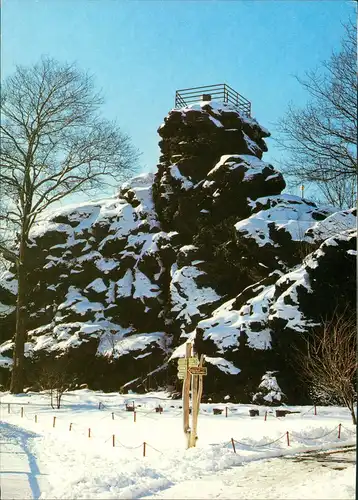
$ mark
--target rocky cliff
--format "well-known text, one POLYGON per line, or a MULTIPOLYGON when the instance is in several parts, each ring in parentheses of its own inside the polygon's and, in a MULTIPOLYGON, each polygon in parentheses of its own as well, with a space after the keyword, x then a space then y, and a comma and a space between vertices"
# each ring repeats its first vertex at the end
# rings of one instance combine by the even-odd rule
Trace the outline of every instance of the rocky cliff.
MULTIPOLYGON (((263 397, 271 403, 284 397, 292 403, 302 401, 306 397, 288 355, 291 343, 299 336, 310 331, 339 304, 355 308, 356 210, 338 211, 282 192, 286 186, 282 174, 261 159, 267 148, 264 139, 271 134, 253 119, 241 115, 235 108, 223 103, 205 102, 185 108, 172 110, 159 128, 161 155, 156 174, 142 174, 122 186, 117 197, 52 210, 32 229, 29 247, 31 266, 27 269, 28 305, 26 356, 28 384, 33 384, 42 365, 47 361, 61 362, 74 381, 87 384, 94 389, 118 390, 124 387, 143 390, 160 386, 177 386, 175 361, 183 352, 183 344, 190 337, 198 352, 206 355, 208 374, 205 381, 205 395, 218 398, 229 394, 232 400, 247 402, 263 397)), ((0 278, 0 328, 1 332, 0 361, 4 382, 11 365, 17 279, 11 266, 0 278)))

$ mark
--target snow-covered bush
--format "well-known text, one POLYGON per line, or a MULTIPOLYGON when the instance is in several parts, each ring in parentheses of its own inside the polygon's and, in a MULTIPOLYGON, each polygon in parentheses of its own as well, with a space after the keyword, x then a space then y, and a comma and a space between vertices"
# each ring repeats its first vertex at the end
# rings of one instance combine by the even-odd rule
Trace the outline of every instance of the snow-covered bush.
POLYGON ((260 383, 258 387, 258 392, 253 395, 252 400, 253 403, 260 404, 271 405, 280 404, 286 399, 285 395, 282 391, 277 382, 277 378, 273 375, 278 372, 275 371, 267 371, 263 376, 260 383))

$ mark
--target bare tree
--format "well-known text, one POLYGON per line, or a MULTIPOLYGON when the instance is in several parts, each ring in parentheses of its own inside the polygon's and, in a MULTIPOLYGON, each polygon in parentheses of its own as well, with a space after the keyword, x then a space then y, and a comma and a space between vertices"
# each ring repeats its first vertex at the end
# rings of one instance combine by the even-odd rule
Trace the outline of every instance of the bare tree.
POLYGON ((342 404, 348 407, 352 417, 352 421, 356 425, 355 405, 356 397, 357 354, 356 349, 357 345, 355 316, 342 313, 336 311, 330 320, 324 321, 321 331, 315 331, 307 341, 305 351, 296 351, 299 372, 302 378, 309 386, 312 392, 320 400, 325 402, 342 404))
POLYGON ((129 139, 114 123, 100 118, 98 111, 103 101, 101 96, 95 92, 93 78, 72 64, 62 64, 50 58, 44 58, 31 68, 18 66, 14 74, 6 79, 3 85, 1 96, 1 146, 0 183, 3 206, 0 215, 2 226, 0 230, 0 248, 5 258, 16 263, 18 284, 16 327, 13 370, 10 390, 15 394, 23 391, 24 344, 26 336, 26 284, 27 252, 31 228, 43 215, 45 210, 68 195, 81 191, 88 193, 107 184, 116 182, 133 172, 138 156, 129 139), (5 234, 13 241, 16 232, 18 241, 16 247, 9 247, 4 239, 5 234))
POLYGON ((297 79, 307 92, 310 99, 304 108, 300 108, 290 105, 285 117, 280 120, 277 126, 279 134, 278 143, 284 151, 288 151, 290 155, 282 170, 294 184, 311 183, 318 187, 325 201, 342 208, 351 207, 356 204, 357 178, 357 68, 356 53, 357 47, 355 23, 351 22, 345 25, 345 32, 340 50, 333 53, 328 61, 324 61, 321 68, 307 73, 305 79, 297 79))
POLYGON ((72 384, 72 379, 68 372, 68 362, 61 358, 57 358, 57 359, 49 361, 41 366, 38 373, 36 385, 40 388, 39 389, 48 393, 50 397, 50 407, 59 409, 61 406, 61 402, 64 392, 70 388, 72 384))

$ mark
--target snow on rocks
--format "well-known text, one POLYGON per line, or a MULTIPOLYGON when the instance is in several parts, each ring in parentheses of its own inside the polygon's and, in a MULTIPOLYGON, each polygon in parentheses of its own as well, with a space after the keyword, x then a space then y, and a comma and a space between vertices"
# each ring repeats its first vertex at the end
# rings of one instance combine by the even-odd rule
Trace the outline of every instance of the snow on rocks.
POLYGON ((265 195, 274 195, 281 192, 285 186, 282 174, 274 169, 272 165, 263 161, 252 154, 229 154, 221 157, 218 163, 208 173, 205 181, 203 185, 203 191, 205 196, 205 200, 202 206, 210 212, 215 219, 219 219, 225 212, 225 216, 236 215, 238 219, 245 219, 250 213, 250 208, 248 202, 248 198, 256 199, 265 195))
POLYGON ((321 242, 326 239, 350 229, 356 228, 357 222, 357 208, 346 210, 333 213, 323 220, 316 222, 311 228, 306 231, 306 239, 309 241, 316 241, 321 242))
MULTIPOLYGON (((190 340, 199 354, 206 354, 212 375, 206 382, 207 393, 216 398, 229 392, 235 400, 250 401, 266 374, 276 371, 277 382, 289 399, 302 397, 285 356, 296 336, 310 332, 323 316, 334 310, 337 300, 354 308, 356 250, 354 228, 357 213, 353 210, 337 211, 282 192, 285 182, 281 173, 262 159, 269 133, 253 119, 242 115, 234 105, 209 101, 170 111, 159 130, 161 154, 156 174, 140 174, 121 186, 117 196, 50 210, 32 227, 28 251, 26 368, 31 379, 34 364, 60 357, 68 358, 74 378, 95 388, 118 390, 122 387, 146 389, 150 379, 154 385, 175 384, 174 365, 167 360, 183 355, 183 342, 190 340)), ((3 367, 10 367, 15 326, 16 269, 13 264, 0 277, 0 362, 3 367)))
POLYGON ((139 359, 140 357, 149 356, 152 354, 153 344, 156 344, 156 346, 166 352, 168 345, 168 341, 166 340, 164 332, 153 332, 145 334, 140 334, 126 335, 126 332, 118 332, 114 331, 113 333, 108 332, 104 335, 101 336, 100 342, 97 350, 97 354, 113 358, 118 358, 126 354, 132 353, 133 351, 137 351, 135 359, 139 359))
POLYGON ((174 264, 171 271, 170 297, 171 305, 171 311, 175 318, 183 324, 182 331, 187 331, 192 328, 196 321, 200 318, 204 316, 204 310, 218 301, 222 298, 216 293, 214 289, 208 286, 199 285, 200 279, 205 278, 206 273, 202 271, 196 266, 192 265, 179 268, 174 264))
MULTIPOLYGON (((143 373, 152 369, 153 362, 140 358, 141 348, 153 351, 159 365, 166 354, 164 344, 157 332, 163 328, 163 321, 158 319, 162 302, 159 284, 163 274, 163 264, 159 254, 161 241, 170 240, 160 229, 152 198, 153 174, 142 174, 123 184, 117 197, 58 208, 50 211, 35 225, 30 234, 31 241, 30 250, 34 269, 31 276, 31 301, 28 312, 31 319, 26 347, 26 356, 29 362, 39 356, 59 355, 70 356, 76 351, 77 363, 83 363, 91 356, 108 359, 108 337, 114 333, 115 338, 114 361, 135 350, 139 365, 144 366, 143 373), (133 341, 133 348, 123 348, 123 342, 117 338, 124 332, 128 335, 143 335, 143 342, 133 341)), ((16 281, 12 272, 6 270, 1 281, 6 296, 13 303, 16 292, 16 281)), ((115 383, 119 386, 133 377, 130 371, 124 371, 115 383)), ((2 366, 8 365, 8 355, 2 357, 2 366)), ((12 346, 7 346, 5 350, 7 355, 12 346)), ((127 338, 124 345, 130 346, 127 338)), ((95 369, 92 378, 96 378, 95 369)))
POLYGON ((17 293, 18 286, 17 284, 17 280, 15 274, 9 271, 4 271, 4 272, 0 274, 0 293, 6 295, 4 294, 11 295, 16 295, 17 293))
POLYGON ((239 374, 240 373, 240 369, 234 366, 234 364, 228 361, 221 357, 212 357, 206 356, 205 359, 206 362, 217 367, 220 370, 226 374, 235 375, 239 374))
MULTIPOLYGON (((268 172, 265 178, 271 177, 259 195, 281 192, 284 186, 282 176, 271 167, 263 163, 259 165, 255 160, 259 159, 267 148, 263 138, 270 135, 268 131, 259 125, 256 121, 241 114, 236 107, 228 104, 209 101, 170 111, 157 131, 162 139, 159 144, 162 153, 154 183, 154 199, 159 218, 163 225, 169 222, 177 230, 194 232, 197 228, 195 218, 200 219, 208 208, 204 205, 212 198, 214 192, 210 188, 216 171, 220 170, 219 177, 229 177, 225 167, 220 169, 220 163, 215 167, 221 157, 225 159, 227 155, 237 151, 236 164, 242 163, 242 167, 236 173, 232 173, 233 181, 238 177, 239 184, 245 176, 245 182, 252 180, 252 174, 255 178, 264 170, 268 172)), ((222 186, 217 186, 215 196, 217 196, 222 186)))
POLYGON ((327 208, 323 210, 313 203, 292 195, 282 194, 281 195, 259 198, 250 203, 253 211, 252 215, 246 219, 238 222, 235 227, 239 237, 251 238, 255 240, 256 244, 261 247, 269 244, 273 246, 279 246, 279 242, 275 239, 275 232, 271 237, 272 229, 279 231, 288 233, 292 241, 300 241, 304 239, 306 231, 317 223, 318 219, 325 218, 332 213, 333 209, 329 212, 327 208))

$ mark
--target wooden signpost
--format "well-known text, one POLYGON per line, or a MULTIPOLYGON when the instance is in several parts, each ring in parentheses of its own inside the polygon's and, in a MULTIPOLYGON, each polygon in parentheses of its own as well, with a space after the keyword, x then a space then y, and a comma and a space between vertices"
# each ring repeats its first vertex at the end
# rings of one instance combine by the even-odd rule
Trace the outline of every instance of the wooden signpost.
POLYGON ((203 376, 207 375, 207 368, 203 367, 204 361, 204 356, 201 355, 200 360, 196 357, 192 355, 192 345, 187 342, 186 349, 185 358, 179 358, 178 363, 178 378, 183 380, 183 389, 182 393, 183 401, 183 425, 187 446, 187 448, 194 447, 196 446, 197 434, 197 424, 199 411, 203 388, 203 376), (192 423, 191 428, 189 421, 190 389, 191 387, 192 403, 192 423))

